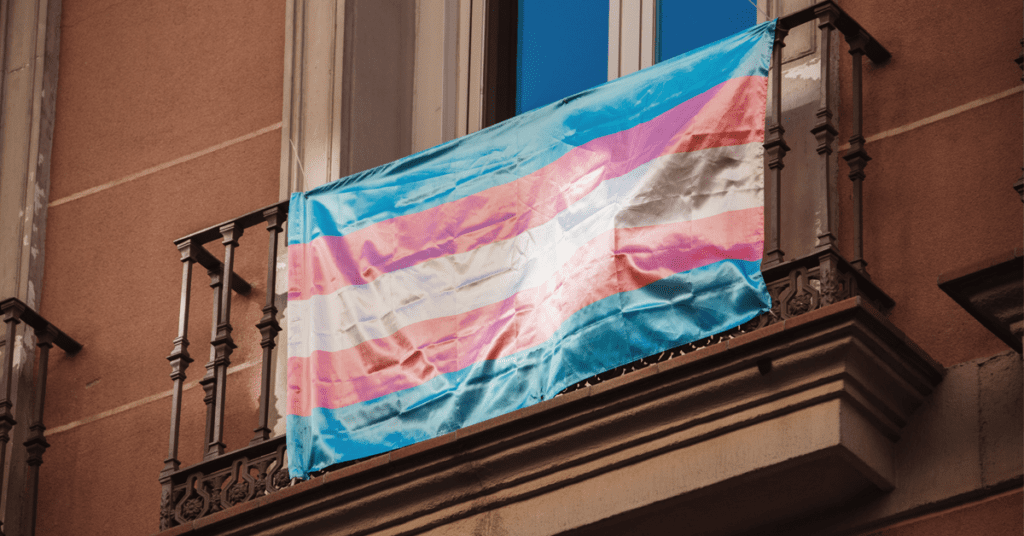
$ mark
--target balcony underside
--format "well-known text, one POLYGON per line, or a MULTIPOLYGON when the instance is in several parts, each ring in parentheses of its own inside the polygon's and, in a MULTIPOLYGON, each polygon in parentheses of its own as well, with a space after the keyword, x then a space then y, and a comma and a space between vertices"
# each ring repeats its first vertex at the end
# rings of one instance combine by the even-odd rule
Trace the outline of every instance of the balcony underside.
POLYGON ((980 261, 958 270, 942 274, 939 279, 939 286, 943 290, 970 314, 1017 353, 1022 353, 1022 336, 1024 336, 1024 281, 1021 276, 1024 271, 1024 258, 1019 248, 1001 256, 980 261))
POLYGON ((895 487, 893 445, 910 416, 943 376, 940 368, 860 298, 853 298, 732 339, 453 433, 332 471, 312 479, 169 530, 161 534, 406 534, 426 532, 448 534, 738 533, 825 512, 833 506, 861 496, 883 493, 895 487))

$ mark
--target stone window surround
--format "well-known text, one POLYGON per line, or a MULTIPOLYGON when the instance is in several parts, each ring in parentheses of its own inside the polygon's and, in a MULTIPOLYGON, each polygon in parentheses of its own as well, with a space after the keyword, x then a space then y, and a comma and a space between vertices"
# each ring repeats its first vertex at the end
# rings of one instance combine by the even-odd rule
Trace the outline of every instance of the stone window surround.
MULTIPOLYGON (((357 159, 360 151, 366 152, 368 143, 351 133, 359 131, 357 114, 366 112, 352 106, 364 93, 354 80, 361 75, 357 48, 369 45, 355 30, 384 21, 389 24, 404 17, 413 19, 408 28, 415 36, 403 51, 388 50, 384 53, 407 53, 412 63, 403 73, 407 92, 383 96, 373 93, 377 100, 408 98, 410 106, 401 129, 387 133, 397 140, 390 156, 373 165, 379 165, 485 128, 486 35, 487 15, 499 0, 287 0, 280 185, 280 201, 297 191, 303 191, 370 167, 357 159), (359 9, 362 4, 387 13, 374 19, 359 9)), ((621 77, 654 64, 655 57, 657 0, 609 0, 608 80, 621 77)), ((816 30, 805 24, 790 33, 784 53, 787 71, 805 69, 816 60, 816 30)), ((815 0, 756 0, 758 22, 812 5, 815 0)), ((286 254, 279 255, 277 300, 282 323, 286 322, 286 254)), ((785 99, 784 109, 793 109, 806 100, 816 98, 815 81, 803 81, 814 94, 798 91, 785 99)), ((284 433, 283 395, 280 391, 270 417, 275 435, 284 433)), ((286 385, 284 359, 275 359, 275 391, 286 385)), ((785 244, 788 252, 802 250, 796 244, 785 244)), ((787 167, 798 169, 802 164, 791 160, 787 167)), ((279 348, 286 348, 286 338, 282 338, 279 348)), ((279 251, 285 251, 283 234, 279 251)), ((374 122, 374 129, 386 129, 374 122)))
MULTIPOLYGON (((309 189, 361 169, 351 161, 353 147, 351 116, 355 61, 352 50, 359 51, 353 20, 359 16, 359 0, 287 0, 280 196, 283 201, 291 192, 309 189)), ((403 73, 411 87, 411 111, 402 131, 393 134, 402 139, 401 149, 394 153, 395 159, 484 128, 486 17, 494 0, 418 0, 398 7, 384 7, 399 12, 398 17, 411 15, 406 10, 414 11, 414 44, 406 50, 412 53, 412 67, 403 73)), ((609 0, 608 80, 613 79, 654 64, 655 55, 656 0, 609 0)))

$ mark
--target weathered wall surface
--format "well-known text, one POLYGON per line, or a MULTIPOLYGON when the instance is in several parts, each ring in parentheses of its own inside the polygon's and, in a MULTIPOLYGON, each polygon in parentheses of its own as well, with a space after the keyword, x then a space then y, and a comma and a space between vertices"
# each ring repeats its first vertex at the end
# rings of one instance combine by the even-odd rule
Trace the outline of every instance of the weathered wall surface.
MULTIPOLYGON (((145 534, 156 530, 160 492, 156 478, 166 454, 170 383, 166 358, 177 330, 176 313, 182 271, 173 239, 274 202, 278 191, 284 20, 283 0, 152 1, 64 0, 63 7, 60 77, 55 128, 42 313, 85 345, 84 351, 70 359, 57 352, 51 360, 46 417, 50 447, 42 468, 37 534, 145 534)), ((241 424, 226 435, 229 449, 245 445, 255 425, 257 332, 240 331, 228 387, 228 421, 241 424)), ((188 372, 191 383, 200 378, 208 356, 210 291, 205 270, 197 269, 193 297, 197 312, 190 323, 194 363, 188 372)), ((186 464, 199 460, 203 390, 194 386, 186 390, 182 458, 186 464)), ((242 238, 236 271, 254 283, 264 279, 266 238, 258 232, 242 238)), ((257 322, 264 297, 261 284, 250 295, 235 301, 232 321, 247 327, 257 322)), ((211 244, 210 251, 220 256, 220 245, 211 244)))
MULTIPOLYGON (((1007 347, 942 292, 936 284, 938 275, 978 260, 1008 252, 1022 245, 1022 203, 1012 186, 1021 175, 1022 119, 1021 72, 1013 60, 1019 56, 1024 5, 1014 0, 987 2, 967 8, 960 2, 852 0, 840 4, 893 54, 888 64, 875 67, 865 60, 864 129, 867 153, 874 159, 867 165, 864 186, 865 256, 874 281, 897 301, 890 319, 938 361, 947 366, 1008 351, 1007 347)), ((839 141, 844 144, 849 137, 850 58, 844 50, 839 141)), ((845 222, 852 222, 848 169, 840 158, 841 211, 845 222)), ((852 251, 852 237, 847 226, 839 241, 845 251, 852 251)))

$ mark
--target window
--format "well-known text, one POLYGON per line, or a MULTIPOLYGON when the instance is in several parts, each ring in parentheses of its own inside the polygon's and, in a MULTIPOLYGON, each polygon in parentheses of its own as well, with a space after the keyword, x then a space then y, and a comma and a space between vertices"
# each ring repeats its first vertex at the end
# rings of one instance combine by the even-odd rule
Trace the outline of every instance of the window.
POLYGON ((484 124, 491 124, 590 88, 613 78, 625 75, 664 59, 673 57, 753 26, 757 21, 757 7, 748 0, 563 0, 489 0, 489 8, 488 91, 484 124), (514 72, 514 81, 497 74, 514 72))
POLYGON ((609 0, 565 0, 554 2, 547 0, 518 0, 518 17, 516 79, 516 114, 522 113, 600 84, 607 80, 608 26, 609 0))
POLYGON ((692 0, 659 0, 657 11, 656 62, 668 59, 749 28, 757 23, 757 7, 748 0, 717 0, 712 2, 692 0))

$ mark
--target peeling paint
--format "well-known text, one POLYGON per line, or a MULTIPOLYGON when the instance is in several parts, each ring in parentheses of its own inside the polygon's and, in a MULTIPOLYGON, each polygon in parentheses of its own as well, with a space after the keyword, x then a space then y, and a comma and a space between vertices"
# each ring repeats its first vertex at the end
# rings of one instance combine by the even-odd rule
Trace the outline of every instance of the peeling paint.
POLYGON ((25 342, 22 335, 16 335, 15 339, 14 354, 14 367, 21 367, 25 360, 25 353, 24 346, 25 342))
MULTIPOLYGON (((37 213, 41 212, 45 204, 46 194, 43 188, 37 183, 35 188, 34 209, 37 213)), ((42 156, 40 153, 40 162, 42 162, 42 156)))
POLYGON ((820 58, 817 58, 812 61, 800 66, 794 67, 784 71, 785 78, 790 79, 820 80, 820 58))

